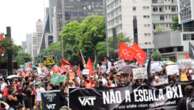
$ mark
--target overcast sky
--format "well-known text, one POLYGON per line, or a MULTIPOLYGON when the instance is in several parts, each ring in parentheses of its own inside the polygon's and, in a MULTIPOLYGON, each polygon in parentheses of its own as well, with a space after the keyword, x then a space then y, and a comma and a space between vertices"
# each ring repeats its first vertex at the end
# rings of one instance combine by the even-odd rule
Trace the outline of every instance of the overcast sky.
POLYGON ((6 31, 6 26, 11 26, 12 30, 12 37, 14 41, 15 44, 21 44, 22 41, 25 41, 27 32, 28 33, 31 33, 35 31, 35 22, 39 19, 44 19, 45 11, 45 7, 49 6, 48 5, 48 0, 0 0, 0 33, 3 32, 5 33, 6 31))

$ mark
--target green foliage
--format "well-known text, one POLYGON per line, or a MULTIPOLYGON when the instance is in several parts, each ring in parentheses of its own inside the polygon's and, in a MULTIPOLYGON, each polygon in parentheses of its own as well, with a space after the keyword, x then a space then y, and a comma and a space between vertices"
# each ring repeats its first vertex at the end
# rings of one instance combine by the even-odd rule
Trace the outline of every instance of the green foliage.
POLYGON ((178 16, 176 16, 172 18, 173 23, 171 28, 175 31, 178 30, 180 30, 180 26, 178 22, 179 18, 178 20, 178 16))
MULTIPOLYGON (((104 17, 100 16, 89 16, 79 22, 78 21, 74 21, 70 22, 64 26, 63 30, 60 33, 60 41, 49 46, 49 48, 42 51, 39 57, 39 61, 42 56, 48 55, 52 55, 56 56, 55 53, 61 53, 62 48, 64 52, 64 57, 69 60, 73 64, 77 64, 81 62, 80 54, 80 50, 82 52, 85 59, 86 61, 89 57, 94 60, 97 56, 97 59, 101 58, 105 56, 106 56, 106 39, 105 26, 105 22, 104 17), (63 47, 62 46, 62 42, 63 43, 63 47)), ((119 34, 121 35, 115 36, 116 40, 111 37, 109 38, 108 42, 110 54, 114 54, 118 44, 121 41, 125 41, 129 42, 129 39, 125 38, 124 34, 119 34)))
POLYGON ((22 51, 21 51, 17 54, 16 58, 15 58, 18 65, 22 65, 26 63, 27 62, 31 61, 31 56, 28 54, 22 51))
POLYGON ((80 62, 80 50, 81 50, 85 58, 86 59, 90 57, 94 59, 96 48, 96 44, 97 46, 98 42, 105 41, 105 24, 104 17, 100 16, 88 16, 90 17, 86 17, 83 21, 79 22, 75 21, 70 22, 66 25, 64 27, 60 34, 61 38, 63 41, 64 57, 71 61, 72 63, 77 64, 80 62))
POLYGON ((2 64, 7 62, 7 53, 10 52, 12 53, 13 60, 16 60, 17 64, 20 65, 21 65, 29 61, 31 61, 31 56, 29 54, 25 53, 21 47, 21 46, 14 45, 12 41, 10 39, 6 38, 4 40, 0 41, 0 46, 4 48, 5 48, 4 55, 1 55, 0 58, 1 56, 0 60, 0 64, 1 62, 2 64))
POLYGON ((161 59, 161 55, 158 49, 155 49, 153 53, 152 52, 152 57, 154 61, 160 61, 161 59))
POLYGON ((47 56, 54 56, 56 61, 56 62, 60 62, 59 61, 61 57, 61 44, 58 40, 57 42, 53 43, 47 48, 41 51, 39 55, 35 58, 35 62, 38 63, 43 62, 43 58, 47 56))
POLYGON ((159 25, 157 25, 156 28, 156 32, 162 32, 163 30, 161 26, 159 25))

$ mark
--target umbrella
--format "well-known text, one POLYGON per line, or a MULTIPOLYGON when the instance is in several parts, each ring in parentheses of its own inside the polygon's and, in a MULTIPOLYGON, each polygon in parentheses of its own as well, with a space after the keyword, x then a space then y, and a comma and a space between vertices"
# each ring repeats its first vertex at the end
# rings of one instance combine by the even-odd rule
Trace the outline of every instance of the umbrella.
POLYGON ((10 75, 6 78, 9 79, 20 78, 19 76, 15 75, 10 75))
POLYGON ((0 101, 0 105, 1 104, 5 105, 5 110, 8 110, 9 109, 9 105, 5 102, 4 101, 0 101))

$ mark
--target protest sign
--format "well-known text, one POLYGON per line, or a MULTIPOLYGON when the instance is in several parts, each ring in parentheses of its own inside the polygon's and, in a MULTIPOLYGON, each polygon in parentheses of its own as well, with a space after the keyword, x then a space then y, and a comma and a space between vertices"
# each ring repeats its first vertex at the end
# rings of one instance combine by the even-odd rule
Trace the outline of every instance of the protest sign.
POLYGON ((123 68, 122 67, 126 66, 126 63, 122 60, 120 60, 116 62, 115 61, 114 66, 117 71, 119 71, 123 68))
POLYGON ((145 86, 133 87, 130 86, 113 88, 93 89, 85 89, 81 88, 71 89, 69 91, 69 100, 70 108, 74 110, 145 110, 160 109, 162 108, 166 110, 176 110, 176 107, 179 99, 183 97, 182 86, 180 85, 176 85, 170 86, 170 85, 158 88, 153 88, 147 85, 143 85, 145 86))
POLYGON ((146 69, 144 68, 136 68, 132 70, 133 72, 133 78, 134 80, 139 79, 147 79, 148 78, 146 69))
POLYGON ((151 73, 159 72, 162 71, 162 62, 156 61, 154 62, 152 62, 151 65, 151 73))
POLYGON ((59 110, 62 105, 61 106, 60 94, 60 90, 53 90, 51 91, 43 92, 41 95, 42 100, 42 104, 43 110, 59 110))
POLYGON ((54 56, 46 56, 45 58, 44 56, 43 63, 44 65, 49 66, 56 64, 55 63, 54 56))
POLYGON ((177 62, 177 66, 178 64, 181 69, 188 68, 192 67, 192 60, 190 59, 181 59, 183 60, 178 60, 177 62))
POLYGON ((54 73, 51 77, 50 82, 52 83, 50 84, 58 85, 63 82, 67 79, 66 76, 65 76, 58 74, 54 73))
POLYGON ((89 73, 89 69, 83 69, 82 72, 83 75, 88 75, 89 73))
POLYGON ((168 76, 171 75, 175 75, 175 74, 179 75, 179 69, 178 65, 170 65, 166 67, 166 71, 168 76))

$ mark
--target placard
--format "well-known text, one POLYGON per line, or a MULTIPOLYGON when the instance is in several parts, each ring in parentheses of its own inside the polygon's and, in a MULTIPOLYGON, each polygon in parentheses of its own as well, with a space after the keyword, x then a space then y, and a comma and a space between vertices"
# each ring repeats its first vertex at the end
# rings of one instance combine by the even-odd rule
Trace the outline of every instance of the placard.
POLYGON ((179 69, 178 65, 170 65, 166 67, 166 72, 168 76, 171 75, 175 75, 175 74, 179 75, 179 69))
POLYGON ((82 72, 83 75, 88 75, 89 73, 89 69, 83 69, 82 72))
POLYGON ((148 78, 146 69, 144 68, 136 68, 132 70, 133 72, 133 78, 134 80, 139 79, 147 79, 148 78))
POLYGON ((42 101, 42 104, 43 110, 59 110, 60 109, 62 105, 61 104, 60 93, 59 95, 60 91, 61 90, 54 90, 50 91, 44 92, 41 94, 42 101))
POLYGON ((55 63, 54 56, 46 56, 45 58, 44 56, 43 63, 44 65, 49 66, 56 64, 55 63))

